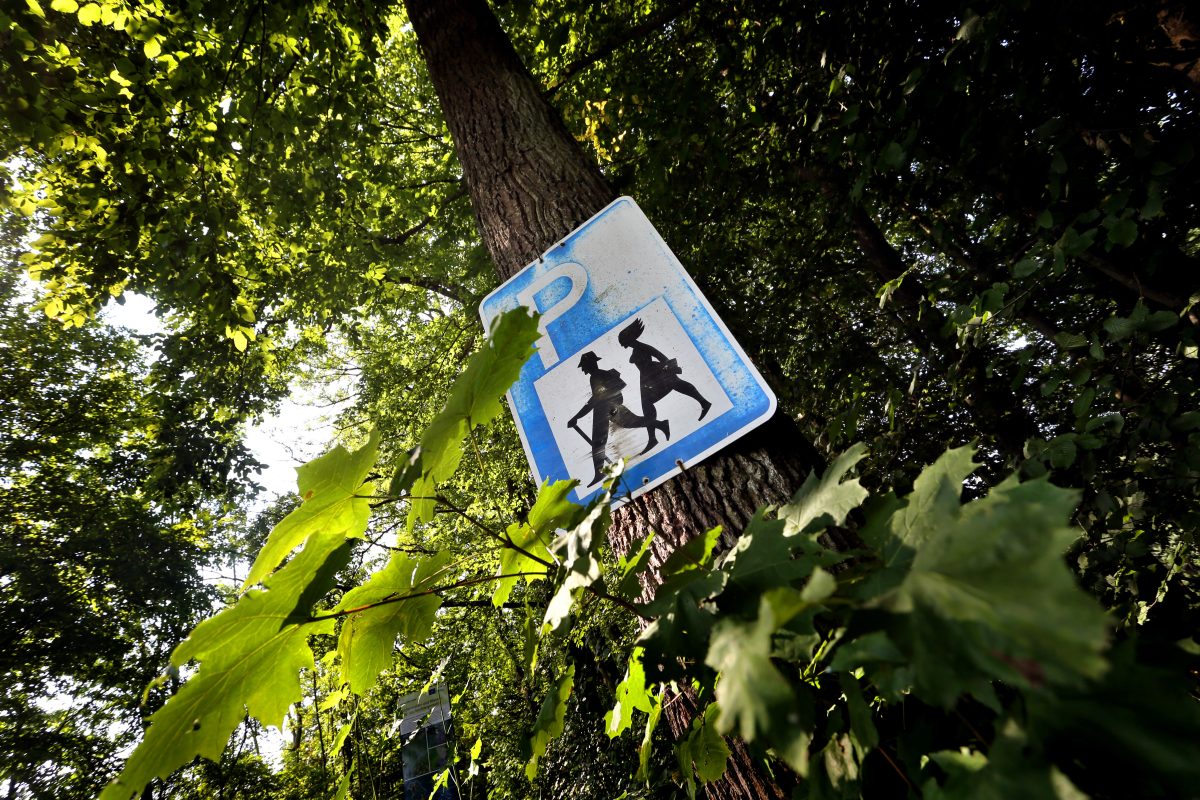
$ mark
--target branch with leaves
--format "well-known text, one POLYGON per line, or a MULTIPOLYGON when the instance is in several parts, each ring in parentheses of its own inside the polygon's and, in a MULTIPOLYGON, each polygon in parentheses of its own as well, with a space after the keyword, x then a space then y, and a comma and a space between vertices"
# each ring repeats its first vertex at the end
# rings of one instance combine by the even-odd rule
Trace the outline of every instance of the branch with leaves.
MULTIPOLYGON (((527 516, 499 532, 456 505, 447 508, 487 534, 498 566, 490 575, 465 574, 451 549, 416 556, 394 549, 385 566, 327 607, 327 598, 379 499, 368 479, 376 463, 380 438, 374 432, 357 451, 339 447, 298 470, 302 504, 276 526, 256 559, 238 602, 199 625, 171 656, 173 670, 200 665, 160 711, 104 799, 132 798, 154 777, 164 777, 198 755, 217 760, 246 712, 267 725, 280 725, 289 707, 301 699, 300 673, 314 668, 312 637, 337 636, 331 662, 340 691, 365 696, 402 648, 430 638, 445 594, 491 584, 490 605, 503 608, 519 580, 546 582, 548 597, 522 670, 533 667, 539 649, 557 647, 590 594, 645 622, 607 715, 593 722, 615 738, 631 730, 636 712, 646 716, 635 781, 654 781, 655 731, 666 704, 686 696, 700 708, 688 733, 673 745, 677 778, 689 795, 723 775, 735 736, 773 767, 781 781, 806 782, 821 794, 856 794, 871 782, 890 781, 935 797, 970 797, 999 792, 1019 775, 1023 791, 1078 791, 1099 761, 1138 770, 1138 779, 1157 793, 1186 792, 1200 776, 1200 719, 1193 706, 1163 707, 1187 696, 1187 673, 1167 674, 1139 665, 1133 643, 1112 646, 1110 620, 1080 588, 1061 557, 1078 535, 1068 522, 1079 496, 1044 479, 1005 479, 980 498, 962 503, 963 487, 977 467, 971 447, 950 450, 921 473, 908 495, 870 495, 852 474, 867 450, 857 445, 835 460, 823 475, 812 474, 788 504, 758 512, 730 550, 718 555, 719 527, 680 546, 657 570, 663 580, 654 599, 642 602, 639 576, 650 568, 650 538, 612 565, 601 552, 611 520, 607 493, 585 508, 568 499, 574 482, 544 484, 527 516), (965 733, 952 750, 895 720, 919 712, 956 714, 965 733), (1169 735, 1111 709, 1114 696, 1127 708, 1148 708, 1177 725, 1169 735), (838 553, 820 544, 823 533, 855 523, 862 547, 838 553), (1147 745, 1132 753, 1123 745, 1134 736, 1147 745)), ((387 499, 407 501, 409 530, 429 522, 442 499, 438 487, 457 470, 469 431, 494 419, 537 334, 535 319, 519 309, 498 319, 484 348, 471 359, 442 410, 390 482, 387 499)), ((563 733, 578 666, 568 661, 554 671, 533 728, 524 775, 533 782, 553 741, 563 733)))

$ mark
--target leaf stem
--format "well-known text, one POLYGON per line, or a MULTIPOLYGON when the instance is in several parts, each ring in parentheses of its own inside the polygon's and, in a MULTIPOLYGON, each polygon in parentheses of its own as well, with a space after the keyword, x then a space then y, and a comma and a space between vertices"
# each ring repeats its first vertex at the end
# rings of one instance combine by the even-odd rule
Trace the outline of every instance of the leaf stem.
POLYGON ((517 551, 527 558, 550 569, 555 569, 559 566, 554 562, 545 560, 516 544, 512 540, 508 535, 498 533, 480 521, 474 518, 464 510, 456 507, 442 496, 434 498, 448 510, 459 515, 499 542, 504 546, 517 551))
POLYGON ((459 581, 448 585, 432 587, 418 592, 413 592, 402 595, 391 595, 377 601, 352 608, 333 612, 328 614, 309 617, 302 624, 310 623, 343 617, 382 606, 435 594, 444 591, 476 585, 492 581, 515 577, 527 577, 531 576, 544 577, 544 573, 536 572, 519 572, 513 573, 487 576, 459 581))

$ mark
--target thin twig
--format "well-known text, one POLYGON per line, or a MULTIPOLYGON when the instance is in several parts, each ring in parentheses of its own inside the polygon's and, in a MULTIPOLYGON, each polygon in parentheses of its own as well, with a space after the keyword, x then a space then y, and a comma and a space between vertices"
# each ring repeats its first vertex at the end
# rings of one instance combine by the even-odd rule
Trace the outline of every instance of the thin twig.
POLYGON ((898 766, 888 754, 885 748, 881 745, 878 749, 885 759, 902 779, 911 791, 916 792, 915 788, 906 775, 898 766))
POLYGON ((334 612, 323 615, 309 617, 303 623, 310 623, 343 617, 391 604, 436 594, 440 592, 513 577, 525 577, 532 576, 543 577, 543 573, 529 572, 518 572, 506 574, 488 576, 460 581, 449 585, 434 587, 429 589, 398 596, 388 596, 378 601, 353 608, 334 612))
POLYGON ((533 561, 553 570, 559 566, 554 562, 545 560, 513 542, 507 534, 500 534, 490 528, 480 521, 467 514, 465 510, 457 508, 451 504, 443 497, 439 496, 437 500, 448 510, 461 516, 498 541, 504 546, 515 550, 533 561))

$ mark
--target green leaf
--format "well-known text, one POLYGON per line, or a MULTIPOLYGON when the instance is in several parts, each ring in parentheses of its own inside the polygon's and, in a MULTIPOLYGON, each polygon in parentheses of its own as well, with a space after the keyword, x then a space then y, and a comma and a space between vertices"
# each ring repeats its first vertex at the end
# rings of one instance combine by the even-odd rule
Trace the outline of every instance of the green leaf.
POLYGON ((618 595, 631 600, 636 600, 641 597, 642 591, 638 577, 648 566, 652 552, 650 546, 655 536, 653 530, 642 541, 638 547, 634 549, 629 557, 620 556, 618 560, 619 582, 616 589, 618 595))
POLYGON ((1132 319, 1114 316, 1106 319, 1103 323, 1103 327, 1113 341, 1121 341, 1131 336, 1137 329, 1137 325, 1132 319))
POLYGON ((756 742, 775 749, 802 775, 807 769, 806 747, 810 734, 811 709, 803 708, 792 686, 771 661, 772 635, 786 620, 777 619, 773 603, 764 597, 758 619, 751 623, 729 618, 721 619, 713 629, 706 663, 720 673, 714 694, 723 711, 716 726, 721 734, 735 733, 747 742, 756 742))
POLYGON ((1065 434, 1056 437, 1048 443, 1044 452, 1050 460, 1052 466, 1058 469, 1068 468, 1075 460, 1077 453, 1076 438, 1075 434, 1065 434))
POLYGON ((692 763, 691 744, 690 738, 686 738, 677 743, 674 748, 678 768, 683 780, 683 785, 689 800, 695 800, 697 787, 694 775, 694 768, 692 763))
POLYGON ((101 20, 101 9, 99 5, 95 3, 87 3, 78 10, 78 18, 81 24, 85 26, 90 26, 101 20))
MULTIPOLYGON (((721 559, 720 570, 729 576, 723 601, 737 601, 737 595, 749 595, 756 607, 758 594, 772 587, 785 586, 808 576, 816 564, 816 559, 811 557, 792 558, 793 549, 805 549, 805 540, 785 535, 786 522, 782 520, 767 520, 762 517, 766 509, 760 509, 751 520, 746 529, 733 546, 721 559)), ((811 550, 817 550, 820 546, 813 544, 811 550)))
MULTIPOLYGON (((1200 411, 1193 410, 1185 412, 1174 418, 1169 421, 1169 427, 1173 432, 1182 433, 1193 431, 1200 427, 1200 411)), ((1120 428, 1116 431, 1119 432, 1120 428)))
POLYGON ((1026 257, 1013 266, 1012 271, 1014 277, 1019 278, 1025 278, 1037 272, 1042 267, 1042 260, 1031 257, 1026 257))
POLYGON ((412 486, 408 523, 410 533, 416 523, 432 520, 437 485, 453 475, 462 459, 462 441, 472 428, 491 422, 502 410, 500 399, 516 380, 523 365, 534 352, 534 344, 539 337, 536 318, 521 307, 505 313, 495 320, 484 346, 473 355, 453 386, 445 406, 425 431, 420 442, 422 473, 412 486))
MULTIPOLYGON (((162 40, 160 37, 155 37, 146 41, 143 46, 143 50, 146 57, 150 59, 155 59, 161 54, 162 50, 161 46, 162 40)), ((240 349, 244 349, 244 345, 240 349)))
POLYGON ((582 589, 593 584, 601 578, 601 570, 597 555, 598 549, 610 524, 610 508, 608 502, 601 500, 593 505, 587 515, 577 525, 556 541, 552 552, 566 568, 566 576, 547 606, 543 622, 543 631, 558 632, 568 618, 576 597, 582 589))
POLYGON ((799 596, 804 603, 810 605, 822 602, 834 593, 837 587, 837 581, 832 575, 818 566, 813 571, 808 581, 799 596))
POLYGON ((904 508, 907 502, 889 491, 881 496, 869 499, 864 508, 866 522, 858 531, 861 539, 877 551, 886 571, 893 569, 906 569, 911 560, 914 550, 906 545, 891 532, 892 519, 898 511, 904 508))
POLYGON ((1196 661, 1180 652, 1157 652, 1153 666, 1148 665, 1146 655, 1137 653, 1134 642, 1126 641, 1112 649, 1109 669, 1098 680, 1084 687, 1053 692, 1029 693, 1027 701, 1030 731, 1070 761, 1087 762, 1103 785, 1137 787, 1137 794, 1148 797, 1185 797, 1193 795, 1200 784, 1200 709, 1189 695, 1195 684, 1188 671, 1195 669, 1196 661))
POLYGON ((390 666, 394 658, 397 635, 405 641, 421 641, 429 636, 442 598, 428 591, 447 579, 450 553, 443 551, 430 558, 416 559, 395 551, 385 567, 377 572, 364 584, 345 594, 335 611, 340 613, 389 600, 396 600, 349 614, 343 622, 338 641, 338 651, 341 658, 341 679, 348 683, 353 692, 361 696, 372 686, 380 672, 390 666))
POLYGON ((569 494, 575 485, 575 481, 544 482, 526 521, 509 525, 504 536, 514 546, 501 548, 497 576, 504 576, 497 580, 492 599, 497 608, 502 606, 508 599, 519 578, 517 573, 532 573, 524 577, 526 581, 538 580, 547 573, 547 564, 553 561, 549 548, 549 543, 556 529, 574 526, 585 509, 569 500, 569 494))
POLYGON ((906 498, 908 502, 891 517, 890 530, 907 547, 918 548, 931 537, 937 534, 940 526, 958 515, 963 482, 978 466, 973 460, 974 450, 970 445, 946 451, 933 465, 924 469, 914 484, 914 491, 906 498))
POLYGON ((541 635, 540 625, 535 617, 537 613, 534 607, 526 606, 521 632, 522 636, 522 664, 524 669, 531 670, 536 667, 541 635))
POLYGON ((644 629, 637 642, 645 648, 644 664, 648 675, 657 681, 682 680, 693 676, 681 666, 680 661, 702 661, 708 648, 709 636, 714 623, 714 615, 707 606, 701 607, 698 603, 720 590, 725 573, 716 572, 694 582, 677 593, 657 598, 652 607, 657 618, 644 629))
POLYGON ((694 537, 676 548, 664 562, 659 572, 662 581, 657 590, 654 601, 650 606, 652 613, 671 604, 674 597, 691 584, 709 576, 714 558, 714 552, 721 535, 721 528, 718 526, 699 536, 694 537))
POLYGON ((895 169, 899 167, 904 163, 905 157, 905 152, 903 146, 897 142, 890 142, 879 155, 879 163, 880 167, 890 169, 895 169))
POLYGON ((53 10, 65 13, 75 13, 78 8, 78 3, 74 0, 52 0, 50 7, 53 10))
POLYGON ((1089 340, 1084 336, 1067 332, 1062 332, 1055 335, 1054 340, 1062 349, 1074 349, 1088 346, 1089 340))
POLYGON ((345 772, 339 781, 338 786, 332 800, 345 800, 349 795, 351 780, 357 763, 353 763, 350 769, 345 772))
POLYGON ((318 706, 318 711, 326 711, 339 705, 348 695, 348 690, 344 687, 329 694, 318 706))
POLYGON ((625 676, 615 690, 616 702, 614 706, 605 716, 605 730, 610 739, 620 735, 632 725, 632 713, 635 709, 648 713, 652 710, 653 698, 647 691, 646 678, 642 662, 643 648, 634 646, 629 659, 625 676))
POLYGON ((860 762, 872 750, 877 746, 879 739, 871 710, 864 698, 857 678, 847 673, 841 673, 838 678, 846 700, 852 739, 860 762))
POLYGON ((296 547, 313 535, 329 539, 360 538, 365 531, 370 512, 370 502, 374 486, 363 482, 376 461, 379 441, 379 431, 373 430, 364 446, 351 453, 339 445, 328 453, 298 468, 298 489, 305 502, 280 522, 272 531, 254 563, 244 584, 244 589, 260 582, 296 547))
POLYGON ((1096 395, 1096 390, 1092 387, 1087 387, 1080 392, 1072 406, 1072 410, 1075 416, 1081 420, 1087 417, 1090 411, 1096 395))
POLYGON ((565 724, 566 704, 572 690, 575 672, 575 667, 573 663, 564 674, 559 677, 543 702, 531 736, 532 755, 525 769, 526 776, 532 781, 537 775, 537 763, 541 756, 545 754, 549 742, 561 735, 565 724))
POLYGON ((171 656, 171 664, 177 668, 194 659, 200 662, 198 671, 150 718, 150 727, 116 779, 102 792, 101 800, 123 800, 137 796, 152 778, 163 778, 198 755, 217 762, 246 711, 266 725, 281 726, 288 707, 301 699, 300 670, 314 668, 313 655, 307 644, 309 635, 333 632, 332 619, 311 621, 301 598, 320 598, 334 585, 336 573, 349 561, 350 544, 320 537, 312 541, 282 569, 267 579, 266 590, 250 590, 233 606, 200 623, 171 656))
POLYGON ((1014 476, 994 488, 986 497, 960 507, 954 497, 960 479, 971 464, 953 450, 953 463, 942 459, 917 480, 918 491, 926 497, 897 513, 905 519, 892 525, 897 535, 915 543, 911 567, 900 586, 876 600, 876 604, 900 616, 890 636, 911 658, 918 693, 928 701, 949 707, 963 691, 980 691, 992 678, 1024 686, 1074 685, 1105 670, 1106 617, 1091 598, 1079 589, 1062 556, 1078 534, 1065 525, 1079 497, 1076 492, 1060 489, 1041 479, 1018 483, 1014 476))
POLYGON ((860 770, 856 750, 850 737, 844 734, 832 735, 819 755, 818 767, 814 772, 813 779, 823 779, 828 782, 828 790, 838 793, 834 795, 848 798, 861 796, 857 788, 860 770))
POLYGON ((973 14, 966 18, 955 35, 955 40, 968 41, 976 36, 983 24, 983 17, 977 14, 973 14))
POLYGON ((340 727, 331 747, 330 752, 334 754, 339 753, 350 733, 353 725, 353 718, 340 727))
POLYGON ((719 703, 713 702, 708 705, 703 714, 694 719, 687 741, 687 751, 690 756, 697 777, 705 784, 721 779, 725 772, 730 751, 722 736, 718 732, 718 720, 721 713, 719 703))
POLYGON ((1140 210, 1139 214, 1142 219, 1152 219, 1162 215, 1164 198, 1160 191, 1152 189, 1148 194, 1146 202, 1140 210))
POLYGON ((1139 326, 1139 330, 1151 333, 1159 332, 1175 326, 1179 321, 1179 317, 1175 312, 1163 310, 1149 315, 1139 326))
POLYGON ((906 660, 904 655, 883 630, 877 630, 840 644, 830 665, 832 671, 842 673, 849 672, 857 668, 877 664, 902 664, 906 660))
POLYGON ((813 470, 788 504, 779 509, 778 517, 786 521, 785 534, 789 536, 815 532, 831 525, 842 525, 850 511, 859 506, 866 497, 867 492, 857 479, 841 480, 866 454, 866 446, 860 443, 853 446, 838 457, 819 480, 813 470))
POLYGON ((420 448, 412 448, 394 473, 388 488, 388 496, 394 498, 402 496, 410 490, 415 482, 421 476, 420 448))
POLYGON ((1113 245, 1127 247, 1133 243, 1137 238, 1138 234, 1138 227, 1136 222, 1132 218, 1126 217, 1116 222, 1108 231, 1107 239, 1113 245))
POLYGON ((652 699, 652 708, 648 715, 647 721, 639 751, 639 768, 634 778, 644 781, 648 780, 649 762, 653 747, 653 737, 660 720, 663 709, 663 696, 666 689, 661 689, 652 699))
POLYGON ((1087 796, 1081 792, 1062 774, 1041 757, 1017 726, 1009 721, 986 755, 973 751, 947 751, 931 753, 929 758, 949 776, 942 787, 930 780, 923 787, 923 796, 932 800, 1002 800, 1017 797, 1033 800, 1086 800, 1087 796))

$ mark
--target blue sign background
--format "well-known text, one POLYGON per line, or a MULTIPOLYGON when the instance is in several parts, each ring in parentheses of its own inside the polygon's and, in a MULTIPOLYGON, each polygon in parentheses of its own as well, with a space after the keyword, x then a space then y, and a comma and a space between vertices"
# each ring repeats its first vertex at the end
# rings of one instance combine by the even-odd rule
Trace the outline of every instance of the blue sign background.
MULTIPOLYGON (((549 273, 568 269, 586 274, 586 285, 576 302, 544 326, 550 342, 538 342, 543 354, 528 360, 508 397, 536 480, 572 478, 551 425, 551 417, 559 421, 579 408, 585 398, 575 394, 552 398, 539 397, 534 383, 560 364, 576 368, 578 356, 660 298, 688 336, 681 350, 695 348, 728 399, 725 411, 705 419, 695 430, 671 440, 628 468, 618 489, 618 503, 647 491, 680 471, 677 460, 689 467, 771 417, 776 407, 775 397, 720 319, 632 198, 622 197, 613 202, 565 239, 482 300, 480 312, 486 329, 499 314, 522 305, 519 297, 549 273), (558 358, 547 364, 549 343, 558 358)), ((563 275, 532 295, 538 311, 545 313, 569 298, 573 280, 563 275)), ((597 486, 577 486, 576 499, 585 503, 601 489, 597 486)))

